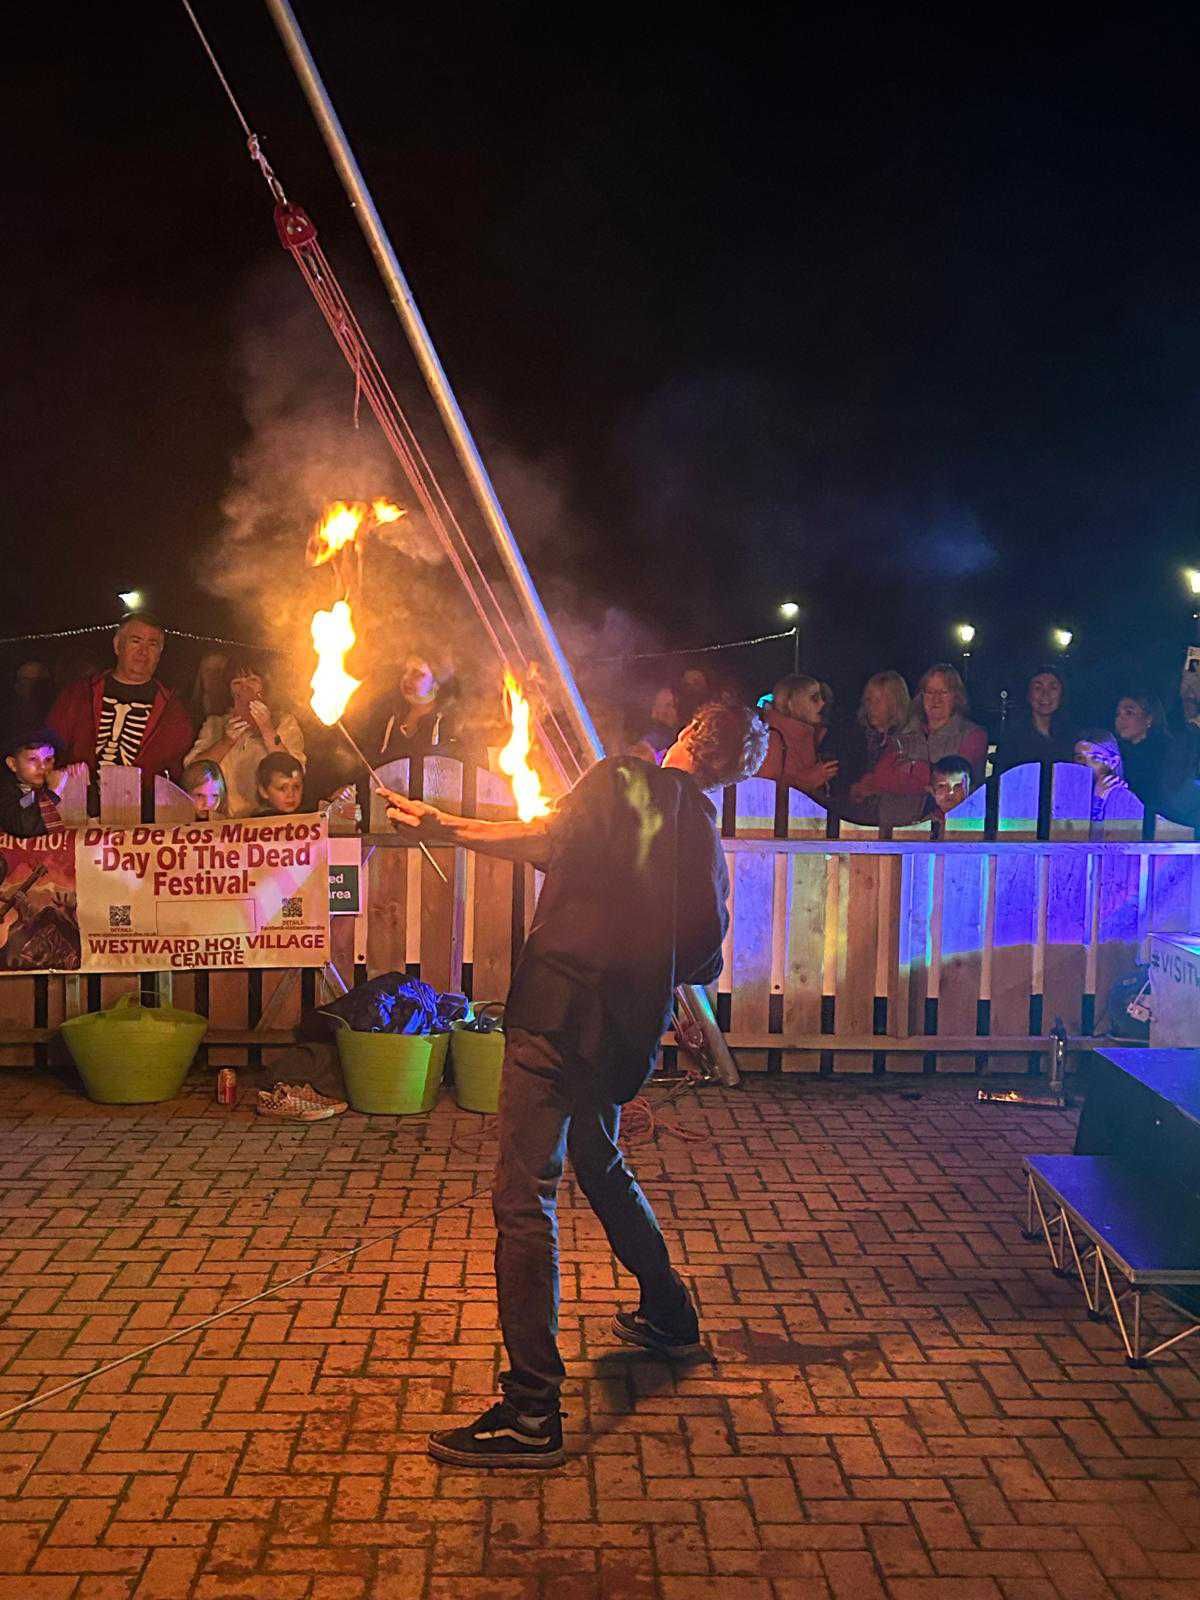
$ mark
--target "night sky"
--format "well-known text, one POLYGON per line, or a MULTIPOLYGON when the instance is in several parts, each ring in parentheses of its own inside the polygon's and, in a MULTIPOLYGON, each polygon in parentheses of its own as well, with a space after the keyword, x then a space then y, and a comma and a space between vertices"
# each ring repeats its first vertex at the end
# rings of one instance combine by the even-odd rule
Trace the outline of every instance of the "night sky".
MULTIPOLYGON (((948 651, 948 624, 967 616, 980 627, 973 677, 984 710, 1002 682, 1017 694, 1053 623, 1076 629, 1076 695, 1099 711, 1124 687, 1169 687, 1190 622, 1177 568, 1200 559, 1197 428, 1200 417, 1200 221, 1195 203, 1200 26, 1191 7, 1054 21, 1012 9, 975 19, 849 7, 801 20, 792 6, 681 13, 514 6, 424 8, 308 1, 297 10, 460 398, 486 446, 537 577, 585 623, 618 606, 669 645, 775 630, 780 599, 806 602, 805 662, 851 702, 868 672, 893 665, 913 674, 948 651)), ((253 599, 216 598, 199 581, 222 562, 222 501, 251 433, 243 356, 248 330, 295 358, 332 406, 350 408, 350 380, 275 239, 267 194, 181 8, 163 3, 33 12, 6 65, 4 420, 7 633, 104 620, 120 587, 143 584, 168 623, 224 632, 258 627, 253 599)), ((306 207, 401 392, 431 435, 437 427, 269 18, 253 0, 196 0, 201 18, 290 195, 306 207)), ((789 661, 780 646, 740 660, 760 689, 789 661)))

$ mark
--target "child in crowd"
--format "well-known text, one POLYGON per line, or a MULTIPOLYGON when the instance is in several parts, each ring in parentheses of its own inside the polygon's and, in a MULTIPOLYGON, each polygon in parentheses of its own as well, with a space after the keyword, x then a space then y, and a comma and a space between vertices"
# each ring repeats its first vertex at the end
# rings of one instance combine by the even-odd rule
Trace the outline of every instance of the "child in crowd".
POLYGON ((959 805, 970 795, 972 788, 972 769, 969 762, 961 755, 951 755, 940 758, 932 764, 926 816, 935 821, 944 821, 947 813, 959 805))
POLYGON ((1117 738, 1113 732, 1102 729, 1084 729, 1074 744, 1075 761, 1088 767, 1093 774, 1092 811, 1092 822, 1103 822, 1108 811, 1110 799, 1117 793, 1129 789, 1124 778, 1123 763, 1117 738))
POLYGON ((187 764, 182 775, 182 785, 194 805, 196 821, 206 821, 227 816, 227 792, 224 776, 218 763, 208 760, 198 760, 187 764))
POLYGON ((12 737, 4 752, 4 765, 0 773, 0 830, 16 838, 36 837, 62 825, 59 803, 69 777, 80 775, 86 783, 87 767, 83 762, 61 769, 56 768, 56 748, 53 736, 46 728, 12 737))
POLYGON ((301 810, 303 798, 304 767, 297 758, 284 752, 272 752, 259 763, 256 775, 256 788, 260 805, 255 814, 259 816, 296 813, 301 810))

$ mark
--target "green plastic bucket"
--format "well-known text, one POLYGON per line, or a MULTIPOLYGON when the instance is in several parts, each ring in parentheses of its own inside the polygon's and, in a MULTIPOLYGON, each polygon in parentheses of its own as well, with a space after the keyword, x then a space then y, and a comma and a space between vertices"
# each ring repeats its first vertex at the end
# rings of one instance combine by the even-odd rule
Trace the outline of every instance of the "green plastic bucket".
POLYGON ((495 1113, 498 1109, 505 1036, 501 1029, 483 1033, 470 1030, 461 1023, 454 1023, 451 1035, 451 1061, 456 1101, 460 1108, 478 1112, 495 1113))
POLYGON ((145 1007, 135 994, 123 996, 107 1011, 84 1014, 64 1021, 60 1031, 90 1099, 103 1104, 136 1104, 166 1101, 178 1094, 206 1031, 208 1021, 200 1015, 172 1007, 145 1007))
POLYGON ((338 1029, 337 1042, 349 1104, 357 1111, 372 1114, 411 1115, 430 1112, 437 1100, 446 1062, 450 1034, 408 1035, 354 1031, 344 1026, 338 1029))

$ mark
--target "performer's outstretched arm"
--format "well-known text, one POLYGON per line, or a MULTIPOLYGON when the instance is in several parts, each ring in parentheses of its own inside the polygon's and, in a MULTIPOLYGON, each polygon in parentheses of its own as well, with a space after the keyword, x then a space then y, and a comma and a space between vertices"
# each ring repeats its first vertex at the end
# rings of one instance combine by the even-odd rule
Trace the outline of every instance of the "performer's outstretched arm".
POLYGON ((388 817, 398 832, 410 829, 423 842, 458 846, 517 862, 528 862, 540 867, 547 866, 550 857, 549 834, 550 816, 527 823, 514 820, 486 820, 452 815, 424 802, 413 800, 384 788, 388 817))

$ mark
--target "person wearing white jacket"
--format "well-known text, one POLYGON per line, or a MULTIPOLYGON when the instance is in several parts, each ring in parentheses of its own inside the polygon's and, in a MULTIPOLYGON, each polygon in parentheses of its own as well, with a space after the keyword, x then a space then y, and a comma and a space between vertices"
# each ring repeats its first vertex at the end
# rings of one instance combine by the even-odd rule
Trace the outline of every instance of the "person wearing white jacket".
POLYGON ((256 667, 243 661, 231 661, 226 678, 228 707, 224 712, 206 717, 193 746, 186 757, 186 763, 205 760, 217 763, 225 779, 229 817, 251 816, 261 806, 256 786, 257 767, 268 753, 287 753, 306 765, 303 736, 298 721, 290 711, 269 702, 269 679, 256 667))

